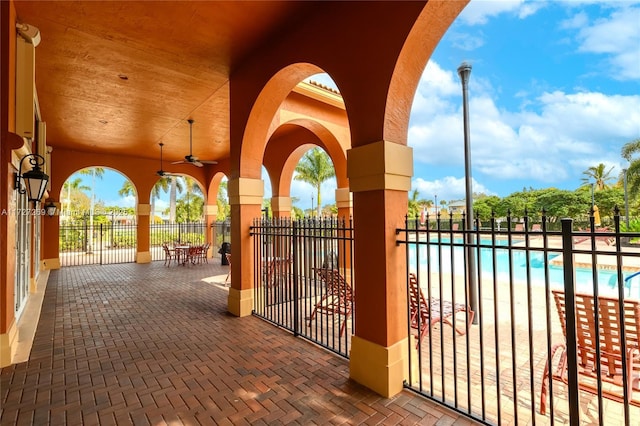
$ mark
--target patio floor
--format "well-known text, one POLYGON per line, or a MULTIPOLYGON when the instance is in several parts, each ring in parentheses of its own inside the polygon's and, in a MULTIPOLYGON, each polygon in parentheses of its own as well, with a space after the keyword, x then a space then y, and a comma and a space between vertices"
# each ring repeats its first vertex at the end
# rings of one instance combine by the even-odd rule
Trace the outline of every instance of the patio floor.
POLYGON ((44 296, 42 311, 28 361, 3 368, 0 373, 0 424, 102 425, 293 424, 393 424, 467 425, 473 422, 412 393, 404 392, 391 399, 385 399, 350 380, 348 361, 254 317, 236 318, 226 313, 228 289, 224 285, 227 269, 214 259, 204 265, 164 267, 162 263, 70 267, 51 272, 44 296))

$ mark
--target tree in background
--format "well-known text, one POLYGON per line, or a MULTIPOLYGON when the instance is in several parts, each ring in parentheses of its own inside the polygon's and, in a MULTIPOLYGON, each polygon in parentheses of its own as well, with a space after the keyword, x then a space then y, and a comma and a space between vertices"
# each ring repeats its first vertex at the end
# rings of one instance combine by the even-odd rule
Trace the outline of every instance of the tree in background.
POLYGON ((193 222, 202 221, 203 219, 204 207, 203 209, 204 201, 204 195, 202 190, 196 180, 188 176, 183 177, 186 193, 181 204, 187 210, 181 214, 178 214, 178 222, 193 222), (193 212, 191 211, 192 207, 196 208, 193 212), (192 204, 192 199, 197 200, 192 204))
MULTIPOLYGON (((151 196, 151 203, 152 223, 156 223, 155 208, 155 201, 160 198, 161 192, 168 193, 171 182, 170 177, 162 176, 156 183, 152 189, 151 196)), ((162 220, 158 217, 158 221, 162 222, 162 220)))
POLYGON ((227 186, 228 182, 227 180, 222 180, 219 185, 217 197, 217 216, 216 221, 223 221, 230 217, 230 206, 228 202, 227 186))
POLYGON ((335 170, 329 157, 324 150, 316 147, 308 151, 301 159, 295 169, 296 173, 294 179, 308 183, 316 190, 317 198, 317 203, 316 210, 319 217, 321 213, 321 187, 322 183, 335 176, 335 170))
POLYGON ((84 175, 90 175, 92 180, 91 185, 90 208, 90 213, 89 211, 90 218, 87 242, 87 253, 92 253, 93 235, 94 215, 95 201, 95 182, 97 178, 101 180, 104 173, 104 168, 98 167, 92 167, 81 170, 77 173, 84 175))
POLYGON ((586 176, 582 178, 583 186, 590 186, 593 182, 595 185, 595 190, 601 190, 609 188, 609 182, 615 179, 611 175, 611 171, 613 170, 613 166, 606 171, 606 167, 602 162, 600 164, 594 167, 590 167, 582 173, 586 176))
MULTIPOLYGON (((629 166, 627 168, 627 176, 628 192, 629 198, 636 200, 640 189, 640 139, 636 139, 624 145, 621 153, 623 158, 629 162, 629 166)), ((620 176, 621 180, 622 176, 620 176)))
POLYGON ((182 192, 183 190, 182 177, 172 176, 170 178, 170 193, 169 218, 169 223, 176 223, 176 214, 177 196, 178 192, 182 192))
MULTIPOLYGON (((72 219, 72 214, 71 207, 72 199, 76 198, 77 200, 79 194, 82 194, 88 201, 88 198, 83 191, 92 189, 90 187, 82 184, 82 178, 77 177, 71 180, 71 176, 63 185, 63 193, 66 193, 66 213, 65 218, 72 219)), ((75 200, 73 205, 77 206, 78 204, 75 200)))

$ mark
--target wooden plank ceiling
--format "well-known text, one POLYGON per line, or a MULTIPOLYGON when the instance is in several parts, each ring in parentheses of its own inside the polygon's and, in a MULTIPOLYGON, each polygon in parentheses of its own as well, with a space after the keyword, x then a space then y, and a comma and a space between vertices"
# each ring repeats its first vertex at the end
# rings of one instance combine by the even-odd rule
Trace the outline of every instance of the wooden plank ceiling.
POLYGON ((167 161, 181 160, 189 151, 189 118, 193 118, 193 154, 203 160, 219 160, 229 156, 229 72, 246 56, 293 20, 303 16, 310 3, 305 2, 179 1, 41 1, 16 1, 17 21, 35 26, 40 30, 42 41, 36 49, 36 84, 42 118, 47 124, 47 138, 50 145, 77 150, 156 158, 159 152, 158 143, 164 142, 164 156, 167 161))

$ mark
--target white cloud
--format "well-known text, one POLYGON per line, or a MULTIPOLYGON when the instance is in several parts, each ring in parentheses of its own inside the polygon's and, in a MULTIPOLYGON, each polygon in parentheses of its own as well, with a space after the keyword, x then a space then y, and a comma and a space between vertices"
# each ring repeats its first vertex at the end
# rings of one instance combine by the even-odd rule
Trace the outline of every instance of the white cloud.
MULTIPOLYGON (((448 176, 441 179, 430 181, 420 178, 416 178, 412 180, 412 190, 417 189, 419 193, 419 199, 434 200, 436 196, 440 200, 445 200, 449 201, 465 199, 466 185, 464 178, 457 178, 452 176, 448 176)), ((471 180, 472 188, 473 193, 484 193, 488 195, 494 195, 491 191, 474 179, 471 180)))
MULTIPOLYGON (((574 93, 566 93, 561 91, 545 92, 535 98, 525 99, 517 112, 498 108, 492 95, 493 89, 487 83, 474 85, 472 80, 470 104, 471 154, 472 169, 476 179, 491 178, 494 182, 518 179, 553 184, 581 174, 586 168, 603 163, 617 166, 614 174, 619 171, 621 145, 638 136, 640 129, 640 96, 607 95, 602 93, 585 91, 574 93)), ((428 175, 429 167, 453 166, 460 170, 460 175, 464 175, 464 140, 462 116, 460 96, 454 88, 454 76, 434 64, 428 68, 439 79, 423 78, 418 89, 407 141, 414 151, 415 176, 428 175)), ((456 178, 451 177, 431 183, 420 179, 413 181, 426 193, 450 192, 454 194, 464 194, 455 188, 456 178)))
POLYGON ((121 198, 121 204, 117 204, 125 207, 135 207, 137 203, 137 197, 134 195, 131 195, 121 198))
POLYGON ((156 213, 156 214, 160 214, 169 208, 169 202, 165 200, 160 199, 156 199, 154 205, 154 209, 156 213))
POLYGON ((469 25, 482 25, 487 23, 490 18, 503 13, 509 13, 514 15, 521 19, 523 19, 535 13, 540 9, 544 7, 546 2, 527 2, 524 0, 472 0, 460 14, 459 19, 469 25))
MULTIPOLYGON (((609 67, 602 67, 611 73, 614 78, 622 80, 640 79, 640 7, 623 7, 613 11, 608 18, 599 19, 589 25, 584 18, 582 13, 577 14, 569 22, 575 21, 574 26, 579 22, 581 25, 572 28, 581 28, 576 37, 580 42, 579 51, 583 52, 607 55, 605 60, 609 67)), ((625 2, 620 2, 621 6, 625 6, 625 2)), ((565 20, 565 25, 569 25, 565 20)))

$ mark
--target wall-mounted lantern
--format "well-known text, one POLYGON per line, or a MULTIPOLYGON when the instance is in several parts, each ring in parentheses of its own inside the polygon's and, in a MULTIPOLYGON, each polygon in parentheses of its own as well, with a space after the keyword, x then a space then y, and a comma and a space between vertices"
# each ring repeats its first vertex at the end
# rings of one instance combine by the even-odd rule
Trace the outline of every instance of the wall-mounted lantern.
POLYGON ((28 201, 40 202, 45 192, 47 184, 49 180, 49 176, 43 172, 41 168, 45 163, 45 159, 41 155, 35 154, 29 154, 21 159, 18 172, 15 176, 14 188, 21 194, 28 193, 28 201), (27 158, 32 166, 32 169, 26 172, 22 173, 22 164, 27 158), (24 185, 26 189, 22 187, 20 180, 24 180, 24 185))

